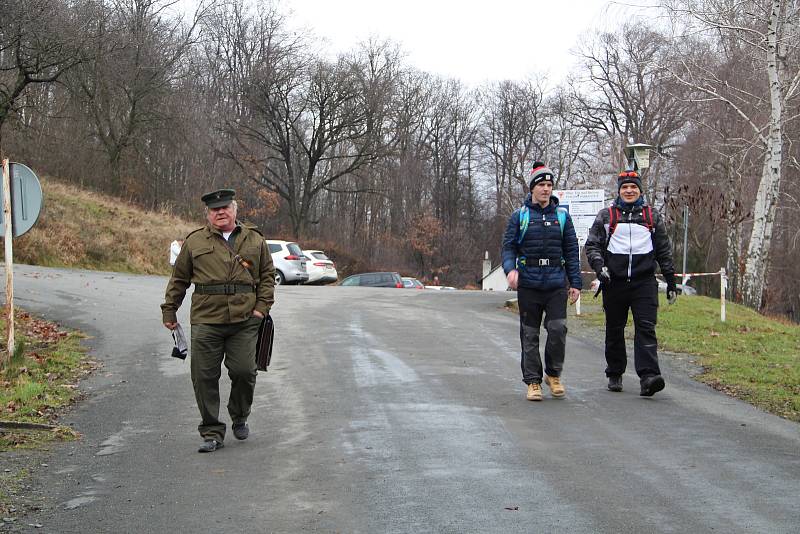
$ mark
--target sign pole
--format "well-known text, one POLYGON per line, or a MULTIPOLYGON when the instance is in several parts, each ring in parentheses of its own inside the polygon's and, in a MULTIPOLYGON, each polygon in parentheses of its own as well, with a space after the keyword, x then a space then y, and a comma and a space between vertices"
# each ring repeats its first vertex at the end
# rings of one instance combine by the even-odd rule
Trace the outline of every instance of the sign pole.
MULTIPOLYGON (((579 295, 578 298, 575 303, 576 307, 576 315, 579 316, 581 315, 581 294, 579 291, 579 295)), ((581 255, 582 249, 580 242, 579 245, 579 266, 581 262, 580 258, 582 258, 582 253, 581 255)))
POLYGON ((0 367, 4 367, 10 361, 13 354, 15 345, 14 332, 13 282, 13 246, 12 248, 13 236, 11 202, 11 182, 9 160, 4 158, 3 163, 2 183, 3 187, 3 204, 5 255, 6 285, 6 311, 7 333, 7 347, 8 351, 4 362, 0 360, 0 367))

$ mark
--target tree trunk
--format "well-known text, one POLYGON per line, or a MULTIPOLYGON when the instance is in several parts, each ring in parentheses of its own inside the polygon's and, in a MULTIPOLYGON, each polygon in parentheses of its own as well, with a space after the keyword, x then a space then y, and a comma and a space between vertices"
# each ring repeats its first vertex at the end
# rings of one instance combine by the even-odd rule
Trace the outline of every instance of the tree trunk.
POLYGON ((773 227, 781 179, 782 155, 782 124, 784 103, 781 85, 781 61, 779 57, 777 38, 777 28, 780 23, 780 14, 781 0, 773 0, 767 37, 768 50, 766 71, 768 76, 771 112, 765 157, 754 208, 754 220, 745 263, 745 269, 742 286, 744 303, 757 310, 761 308, 772 237, 773 227))
POLYGON ((734 220, 730 220, 728 225, 726 237, 727 250, 726 259, 726 273, 728 273, 728 290, 734 298, 739 295, 740 275, 739 265, 741 234, 741 223, 734 220))
MULTIPOLYGON (((738 215, 737 202, 737 196, 731 192, 726 209, 725 216, 727 224, 726 233, 726 272, 728 276, 728 292, 734 299, 738 299, 740 295, 740 289, 741 271, 739 262, 741 255, 741 234, 742 226, 741 219, 738 215)), ((736 177, 733 168, 733 158, 729 157, 725 167, 727 175, 728 191, 739 191, 741 188, 741 182, 737 183, 736 177)))

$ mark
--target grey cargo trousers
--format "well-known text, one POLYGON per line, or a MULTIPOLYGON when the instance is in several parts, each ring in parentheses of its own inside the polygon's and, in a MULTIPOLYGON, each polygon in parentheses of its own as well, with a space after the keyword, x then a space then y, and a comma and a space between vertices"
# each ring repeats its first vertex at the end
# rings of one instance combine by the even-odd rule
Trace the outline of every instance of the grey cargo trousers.
POLYGON ((559 377, 562 371, 565 357, 567 294, 567 288, 560 288, 552 290, 537 290, 521 287, 517 289, 520 320, 521 354, 521 367, 524 383, 542 383, 543 373, 539 344, 542 319, 544 315, 544 325, 547 335, 545 346, 545 373, 550 376, 559 377))

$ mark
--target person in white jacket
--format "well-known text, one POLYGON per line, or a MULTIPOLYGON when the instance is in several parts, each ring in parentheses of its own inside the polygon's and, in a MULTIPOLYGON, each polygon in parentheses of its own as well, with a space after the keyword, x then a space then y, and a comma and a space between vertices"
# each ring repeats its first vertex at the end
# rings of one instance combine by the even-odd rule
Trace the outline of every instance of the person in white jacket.
POLYGON ((671 305, 677 297, 672 249, 664 220, 658 211, 647 203, 643 197, 641 179, 636 171, 624 171, 618 175, 618 197, 610 207, 600 210, 590 230, 585 246, 586 255, 601 284, 606 322, 605 351, 607 366, 608 389, 613 392, 622 392, 622 378, 627 366, 626 343, 624 333, 630 311, 633 316, 634 330, 634 365, 640 380, 640 396, 652 396, 666 387, 658 363, 656 330, 658 306, 658 284, 654 275, 658 265, 667 284, 667 297, 671 305))

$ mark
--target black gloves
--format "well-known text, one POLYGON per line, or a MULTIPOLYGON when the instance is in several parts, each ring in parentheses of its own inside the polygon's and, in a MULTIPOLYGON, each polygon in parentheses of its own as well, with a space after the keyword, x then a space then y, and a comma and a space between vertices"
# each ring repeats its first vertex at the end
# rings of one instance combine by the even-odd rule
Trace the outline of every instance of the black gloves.
POLYGON ((665 280, 667 284, 666 296, 669 304, 674 304, 677 299, 678 293, 674 275, 664 275, 665 280))
POLYGON ((597 277, 601 284, 606 284, 611 282, 610 274, 607 267, 600 263, 595 266, 595 270, 597 277))

